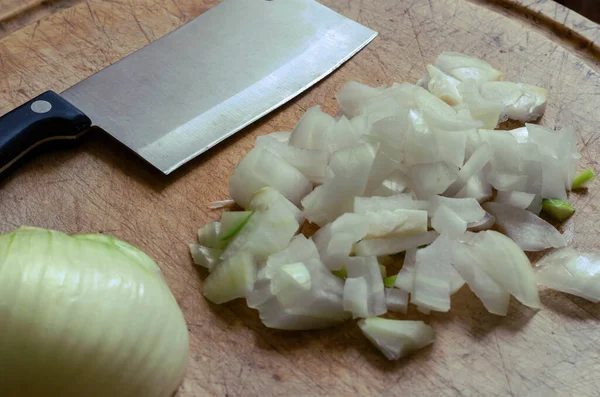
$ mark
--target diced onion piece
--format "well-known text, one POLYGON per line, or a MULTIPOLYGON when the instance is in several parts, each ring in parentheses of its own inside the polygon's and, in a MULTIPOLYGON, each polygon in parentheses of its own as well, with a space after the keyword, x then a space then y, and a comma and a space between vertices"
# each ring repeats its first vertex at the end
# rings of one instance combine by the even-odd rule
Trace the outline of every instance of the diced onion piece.
POLYGON ((318 229, 316 233, 311 238, 318 250, 322 261, 332 272, 343 271, 343 278, 341 273, 339 274, 333 273, 339 277, 345 279, 346 275, 344 265, 347 255, 343 252, 338 252, 344 249, 345 242, 354 240, 354 237, 345 235, 340 239, 338 234, 338 239, 342 241, 333 245, 330 252, 330 244, 333 239, 332 222, 318 229))
POLYGON ((368 239, 389 237, 418 234, 423 233, 427 231, 427 211, 419 210, 398 209, 393 211, 389 211, 385 210, 368 212, 363 215, 364 219, 368 224, 368 233, 364 238, 368 239))
POLYGON ((593 171, 594 170, 588 169, 575 176, 571 187, 573 190, 577 189, 586 188, 589 183, 595 176, 595 175, 593 171))
POLYGON ((346 267, 349 279, 361 277, 365 279, 367 287, 367 305, 369 314, 367 317, 380 315, 386 313, 387 309, 385 303, 385 297, 383 280, 381 276, 380 269, 376 257, 368 257, 366 258, 352 258, 355 260, 348 261, 346 267))
POLYGON ((527 177, 524 175, 515 174, 506 172, 501 172, 493 170, 488 174, 488 181, 492 186, 498 190, 522 190, 526 189, 527 183, 527 177))
POLYGON ((227 241, 224 241, 220 239, 221 226, 220 222, 213 221, 208 223, 204 226, 198 230, 198 240, 201 246, 205 246, 211 248, 217 248, 222 249, 227 245, 227 241))
POLYGON ((380 196, 387 197, 401 194, 406 190, 410 182, 410 180, 406 174, 400 170, 396 170, 390 174, 376 187, 369 193, 373 196, 380 196))
POLYGON ((347 320, 349 316, 345 314, 331 313, 319 312, 319 309, 313 309, 308 306, 308 309, 285 308, 276 300, 271 300, 260 307, 259 316, 264 325, 269 328, 284 330, 312 330, 330 328, 338 325, 347 320))
POLYGON ((359 139, 362 134, 361 132, 357 131, 353 125, 347 117, 342 115, 335 123, 333 127, 330 131, 326 139, 325 148, 329 153, 331 153, 348 147, 357 145, 359 139))
MULTIPOLYGON (((491 160, 492 154, 491 148, 488 144, 484 143, 475 150, 468 160, 460 170, 457 175, 456 181, 446 190, 445 195, 450 196, 454 196, 462 190, 460 189, 464 189, 470 180, 481 173, 485 165, 491 160)), ((464 198, 469 196, 460 196, 464 198)))
POLYGON ((359 214, 347 213, 338 218, 332 223, 326 225, 318 230, 312 238, 319 251, 321 258, 327 267, 332 270, 340 270, 346 263, 348 258, 352 251, 353 244, 365 237, 369 231, 369 225, 365 217, 359 214))
POLYGON ((428 201, 423 201, 415 200, 411 194, 399 194, 386 197, 379 197, 375 196, 369 197, 355 197, 354 202, 353 209, 355 213, 362 214, 375 211, 392 211, 397 209, 401 209, 424 210, 428 209, 428 201))
MULTIPOLYGON (((257 308, 259 311, 259 316, 264 325, 270 328, 286 330, 310 330, 327 328, 338 325, 347 320, 350 316, 347 312, 343 311, 341 294, 336 288, 335 292, 325 289, 321 286, 321 290, 312 292, 299 301, 294 305, 290 307, 283 307, 275 297, 267 300, 257 308), (330 306, 335 302, 335 309, 330 306)), ((269 282, 268 281, 257 282, 257 285, 263 289, 268 288, 269 282)), ((259 289, 250 293, 253 295, 259 292, 259 289)), ((340 290, 344 288, 340 285, 340 290)))
POLYGON ((520 127, 515 129, 507 131, 517 140, 518 143, 527 143, 529 140, 529 134, 527 128, 528 127, 520 127))
POLYGON ((501 203, 522 209, 526 209, 530 207, 534 200, 536 196, 535 194, 531 193, 516 191, 498 191, 496 197, 495 201, 501 203))
POLYGON ((305 265, 301 262, 281 265, 272 278, 271 283, 271 291, 277 298, 281 304, 285 307, 289 306, 306 294, 307 292, 311 290, 311 276, 305 265))
POLYGON ((264 136, 270 137, 282 143, 289 143, 289 140, 291 136, 291 131, 276 131, 278 132, 273 132, 266 135, 264 136))
POLYGON ((512 174, 520 172, 520 161, 519 156, 518 143, 513 135, 505 131, 481 129, 478 132, 483 141, 488 144, 492 152, 491 164, 493 172, 512 174))
POLYGON ((492 228, 496 221, 495 217, 486 212, 484 218, 483 218, 479 221, 467 223, 467 229, 472 232, 487 230, 492 228))
POLYGON ((235 201, 230 199, 226 199, 228 200, 222 200, 213 202, 209 204, 208 208, 211 209, 218 209, 226 207, 230 205, 235 204, 235 201))
POLYGON ((338 270, 344 265, 348 257, 352 252, 352 246, 360 240, 365 239, 411 235, 417 235, 423 233, 427 230, 427 212, 418 210, 406 210, 401 209, 393 211, 368 211, 364 214, 347 213, 342 215, 332 223, 326 225, 318 230, 313 237, 321 255, 322 260, 331 270, 338 270))
POLYGON ((457 198, 472 198, 476 199, 480 203, 485 201, 491 198, 493 194, 492 186, 487 181, 486 173, 484 170, 482 170, 468 180, 466 184, 455 196, 457 198))
POLYGON ((527 209, 529 211, 537 215, 539 215, 542 209, 542 204, 543 200, 541 196, 537 195, 536 195, 531 204, 527 209))
MULTIPOLYGON (((370 171, 366 188, 364 192, 365 196, 377 195, 373 192, 382 185, 386 179, 393 177, 393 180, 399 182, 400 186, 391 185, 390 188, 396 190, 399 194, 407 187, 410 182, 406 174, 409 168, 400 163, 402 155, 400 151, 392 148, 379 141, 379 148, 370 171)), ((377 143, 378 139, 369 137, 367 141, 377 143)), ((384 194, 387 196, 391 194, 384 194)))
MULTIPOLYGON (((407 126, 407 130, 404 135, 403 145, 402 143, 403 153, 402 160, 405 165, 410 166, 421 164, 425 164, 437 161, 441 161, 440 153, 435 138, 434 132, 424 118, 422 112, 416 109, 410 109, 406 111, 405 120, 401 123, 407 126)), ((443 121, 438 121, 438 124, 443 124, 443 121)))
POLYGON ((462 102, 462 99, 458 91, 457 87, 460 83, 460 81, 451 76, 448 75, 434 66, 430 64, 426 66, 427 76, 422 79, 423 83, 422 86, 434 95, 448 104, 452 106, 462 102), (426 86, 424 83, 426 81, 426 86))
POLYGON ((373 88, 357 82, 355 81, 350 81, 340 89, 336 95, 336 98, 340 106, 341 111, 348 117, 353 117, 358 115, 361 105, 369 99, 378 95, 385 91, 385 86, 373 88))
POLYGON ((216 304, 220 304, 238 298, 245 297, 248 292, 252 291, 256 277, 257 269, 256 263, 251 254, 241 252, 237 254, 229 257, 221 262, 214 268, 209 276, 204 282, 204 287, 203 294, 207 299, 216 304))
POLYGON ((318 258, 318 252, 313 242, 300 234, 294 237, 286 249, 270 256, 264 268, 259 272, 255 287, 247 296, 247 302, 249 307, 258 309, 261 320, 267 327, 280 329, 301 330, 326 328, 336 325, 350 317, 349 313, 345 312, 343 308, 343 281, 332 274, 318 258), (310 290, 303 288, 296 288, 297 294, 288 294, 284 289, 273 287, 272 282, 288 264, 296 264, 302 262, 310 274, 310 290), (273 290, 278 291, 278 295, 273 294, 273 290))
POLYGON ((429 83, 431 79, 431 78, 428 72, 426 70, 421 77, 422 78, 419 78, 415 84, 415 85, 423 88, 429 90, 429 83))
POLYGON ((543 190, 543 165, 539 160, 539 154, 533 144, 519 144, 519 155, 521 158, 520 168, 521 168, 520 174, 526 176, 526 185, 524 192, 537 195, 541 197, 543 190), (529 156, 532 159, 528 159, 529 156))
POLYGON ((440 158, 440 159, 453 166, 462 167, 464 163, 465 159, 467 139, 467 132, 463 130, 451 131, 439 129, 435 129, 434 134, 440 158))
POLYGON ((364 114, 360 114, 351 118, 350 121, 355 131, 363 137, 370 132, 373 123, 370 121, 368 116, 364 114))
POLYGON ((522 303, 533 308, 540 308, 540 303, 535 278, 530 261, 522 250, 514 241, 498 232, 487 230, 473 235, 468 243, 471 247, 473 253, 478 260, 478 265, 499 285, 522 303))
POLYGON ((525 84, 501 81, 483 82, 480 87, 481 94, 483 98, 501 102, 504 108, 502 112, 504 117, 513 120, 524 122, 532 121, 536 120, 544 114, 546 106, 547 94, 547 89, 525 84))
POLYGON ((367 116, 368 123, 372 126, 378 121, 390 117, 395 117, 401 110, 396 99, 385 90, 381 95, 369 99, 360 105, 359 113, 367 116))
MULTIPOLYGON (((412 293, 414 290, 414 284, 415 274, 416 260, 417 248, 416 247, 406 251, 403 265, 401 269, 397 275, 394 286, 408 293, 412 293)), ((437 233, 434 238, 437 238, 437 233)))
POLYGON ((407 311, 409 300, 409 293, 405 291, 395 288, 385 288, 385 296, 387 309, 392 312, 406 313, 407 311))
MULTIPOLYGON (((466 139, 465 158, 466 160, 470 159, 474 152, 481 146, 485 144, 479 135, 476 129, 465 130, 466 139)), ((488 157, 491 157, 491 150, 490 153, 488 157)), ((489 150, 489 144, 488 147, 489 150)))
POLYGON ((365 336, 390 360, 395 360, 408 355, 432 343, 434 339, 433 329, 421 321, 408 321, 394 320, 374 317, 360 320, 358 324, 365 336))
POLYGON ((473 79, 479 82, 492 81, 497 81, 502 79, 502 73, 496 70, 489 64, 485 61, 455 52, 444 52, 436 58, 435 66, 446 73, 461 81, 473 79))
POLYGON ((362 176, 360 185, 363 192, 366 184, 366 178, 369 174, 371 168, 378 152, 379 144, 362 143, 358 145, 346 148, 335 152, 331 157, 329 165, 329 170, 332 176, 349 175, 352 171, 360 172, 357 176, 362 176))
POLYGON ((467 222, 445 204, 440 204, 436 209, 431 220, 431 227, 439 233, 447 233, 451 236, 459 236, 465 233, 467 228, 467 222))
POLYGON ((366 239, 359 242, 354 246, 354 251, 357 256, 369 256, 390 255, 394 254, 424 245, 429 244, 434 241, 438 234, 433 231, 429 231, 423 233, 398 237, 371 239, 366 239))
POLYGON ((308 220, 320 226, 332 221, 342 214, 351 211, 355 197, 363 195, 368 178, 377 150, 377 145, 363 144, 335 152, 331 159, 330 168, 335 175, 302 199, 305 215, 308 220))
POLYGON ((448 236, 442 233, 432 244, 425 248, 417 250, 415 272, 414 286, 411 296, 411 303, 435 311, 447 312, 450 308, 450 295, 464 284, 464 281, 454 267, 452 267, 450 260, 451 249, 448 236))
POLYGON ((266 278, 271 279, 281 266, 288 264, 300 262, 305 263, 312 259, 319 259, 319 253, 313 241, 309 240, 301 234, 297 234, 290 242, 286 248, 269 256, 264 267, 259 272, 259 278, 266 278))
MULTIPOLYGON (((403 152, 399 149, 403 148, 406 137, 406 132, 402 126, 407 123, 405 115, 407 111, 403 109, 398 111, 398 113, 378 120, 372 123, 369 134, 363 137, 363 139, 370 140, 375 140, 381 143, 388 148, 388 157, 391 153, 395 160, 399 162, 403 159, 403 152)), ((394 108, 398 108, 397 104, 395 104, 394 108)))
POLYGON ((483 97, 480 91, 480 87, 476 80, 468 79, 459 84, 457 87, 461 97, 470 114, 473 119, 481 121, 483 124, 483 128, 490 129, 496 128, 499 122, 503 121, 502 119, 504 107, 503 104, 491 98, 483 97))
POLYGON ((470 198, 451 198, 440 196, 433 196, 429 199, 430 205, 429 210, 431 214, 434 214, 437 208, 443 205, 455 212, 461 219, 468 223, 481 221, 485 217, 486 213, 476 199, 470 198))
POLYGON ((261 188, 266 186, 270 186, 277 190, 293 203, 298 205, 301 199, 312 190, 312 184, 302 173, 282 159, 263 148, 258 147, 251 150, 240 162, 236 168, 229 182, 229 192, 231 197, 242 207, 248 207, 253 194, 261 188))
POLYGON ((463 117, 453 108, 443 101, 422 88, 414 86, 413 94, 419 108, 421 110, 423 119, 429 127, 449 131, 462 131, 470 129, 482 127, 482 122, 474 120, 470 117, 463 117))
POLYGON ((415 91, 423 91, 423 88, 406 82, 400 83, 393 83, 392 86, 386 89, 386 94, 394 98, 399 105, 404 108, 417 108, 417 102, 415 96, 415 91))
POLYGON ((233 256, 240 252, 245 252, 251 254, 260 262, 265 260, 269 255, 282 250, 287 246, 299 227, 295 212, 290 211, 288 200, 279 200, 272 203, 266 212, 256 212, 228 245, 222 256, 223 259, 233 256))
POLYGON ((574 214, 575 210, 568 202, 562 200, 554 199, 544 199, 542 202, 542 209, 547 213, 557 220, 561 222, 565 220, 574 214))
POLYGON ((543 156, 546 160, 542 160, 542 182, 541 197, 550 197, 562 200, 567 200, 567 196, 562 178, 558 177, 561 174, 562 166, 554 162, 547 157, 543 156))
POLYGON ((593 253, 589 253, 579 252, 571 248, 563 248, 543 257, 536 265, 536 275, 538 283, 552 289, 578 296, 596 303, 600 301, 600 255, 593 253))
POLYGON ((191 255, 195 264, 207 268, 210 272, 219 261, 223 250, 218 248, 213 248, 207 247, 197 244, 189 244, 191 255))
POLYGON ((323 150, 313 150, 295 147, 279 141, 274 137, 269 135, 258 137, 256 141, 255 147, 260 147, 281 158, 301 172, 308 179, 313 182, 322 183, 325 178, 325 173, 329 159, 329 154, 323 150))
POLYGON ((364 277, 358 277, 356 278, 347 278, 345 282, 343 295, 344 297, 344 310, 348 311, 352 313, 353 318, 364 318, 369 317, 368 300, 368 294, 367 283, 364 277))
POLYGON ((541 163, 542 177, 542 189, 541 193, 542 197, 548 197, 557 198, 563 200, 567 199, 565 190, 571 189, 575 175, 579 159, 581 156, 577 151, 577 141, 572 127, 555 131, 535 124, 526 124, 527 132, 527 142, 530 146, 533 145, 538 149, 536 160, 541 163))
POLYGON ((452 243, 451 260, 454 267, 455 267, 474 293, 482 302, 489 312, 498 315, 506 315, 508 310, 510 295, 501 285, 494 281, 492 277, 482 268, 480 264, 484 259, 478 257, 475 251, 469 244, 456 241, 452 243))
POLYGON ((563 236, 550 224, 531 212, 500 203, 488 202, 483 205, 484 209, 496 217, 496 223, 503 231, 510 238, 522 249, 526 251, 537 251, 553 247, 557 248, 566 246, 566 242, 563 236))
POLYGON ((458 171, 457 167, 451 166, 443 162, 438 162, 434 163, 413 165, 410 169, 410 175, 412 180, 415 184, 414 189, 417 195, 421 199, 425 199, 432 195, 441 194, 448 189, 449 186, 457 180, 458 175, 458 171))
POLYGON ((254 213, 253 211, 227 211, 223 213, 221 219, 221 231, 218 237, 222 240, 229 240, 235 236, 246 224, 254 213))
POLYGON ((461 236, 466 230, 469 223, 481 221, 485 217, 486 213, 474 198, 450 198, 439 196, 434 196, 430 198, 430 207, 429 211, 432 215, 431 226, 440 233, 445 232, 452 236, 461 236))
POLYGON ((321 106, 316 106, 311 108, 305 113, 296 126, 291 135, 289 141, 289 145, 297 148, 323 150, 326 150, 327 137, 331 130, 335 124, 335 120, 329 115, 321 110, 321 106))
POLYGON ((282 206, 294 216, 300 225, 304 220, 304 216, 300 209, 283 196, 280 192, 270 187, 265 187, 260 189, 253 195, 250 203, 247 209, 254 211, 267 212, 272 205, 282 206))

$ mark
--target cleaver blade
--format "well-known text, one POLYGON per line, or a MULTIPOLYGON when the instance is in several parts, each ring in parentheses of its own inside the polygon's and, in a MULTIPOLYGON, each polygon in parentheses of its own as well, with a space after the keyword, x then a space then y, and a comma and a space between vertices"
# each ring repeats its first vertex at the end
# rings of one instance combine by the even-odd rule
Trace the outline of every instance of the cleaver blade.
POLYGON ((376 32, 335 12, 313 0, 224 0, 185 25, 84 80, 58 95, 48 90, 0 119, 0 173, 32 147, 48 140, 74 138, 90 127, 92 123, 116 138, 162 172, 167 174, 293 98, 329 74, 375 38, 376 32))

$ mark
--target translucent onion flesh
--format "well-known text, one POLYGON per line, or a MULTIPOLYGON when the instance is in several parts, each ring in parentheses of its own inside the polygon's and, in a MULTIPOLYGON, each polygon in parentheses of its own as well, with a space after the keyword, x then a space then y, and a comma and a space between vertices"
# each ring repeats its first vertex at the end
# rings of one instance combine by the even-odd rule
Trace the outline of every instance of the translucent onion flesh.
MULTIPOLYGON (((225 227, 236 232, 231 241, 222 241, 217 222, 203 229, 200 245, 192 246, 195 261, 216 271, 225 261, 247 252, 257 264, 254 272, 240 265, 247 275, 256 275, 253 287, 250 276, 237 283, 235 296, 246 295, 249 306, 257 308, 264 325, 285 329, 311 329, 335 325, 351 316, 364 318, 363 325, 389 310, 405 311, 409 300, 422 312, 450 310, 450 296, 466 283, 492 314, 507 315, 510 294, 527 306, 539 308, 539 299, 530 263, 523 251, 565 246, 564 238, 553 227, 536 216, 549 199, 565 200, 567 191, 588 181, 575 176, 579 158, 574 130, 566 128, 555 131, 533 124, 510 131, 492 130, 507 118, 526 121, 539 117, 546 107, 546 90, 526 84, 500 81, 503 74, 486 62, 463 54, 444 52, 428 68, 418 84, 402 83, 376 88, 349 81, 336 95, 341 111, 333 118, 318 107, 308 109, 292 133, 281 133, 259 138, 256 147, 241 161, 230 182, 231 196, 248 210, 256 212, 241 229, 225 227), (388 269, 376 261, 383 255, 392 255, 406 251, 401 272, 383 281, 388 269), (292 236, 304 218, 320 227, 310 240, 292 236), (504 231, 510 238, 489 229, 495 226, 504 231), (266 214, 279 213, 281 224, 266 214), (221 265, 211 261, 220 251, 221 265)), ((392 332, 392 345, 371 338, 389 358, 403 355, 396 343, 405 341, 392 332)))
POLYGON ((389 360, 395 360, 408 355, 432 343, 434 338, 433 329, 429 326, 420 321, 402 321, 373 317, 362 320, 360 320, 358 324, 363 333, 389 360))

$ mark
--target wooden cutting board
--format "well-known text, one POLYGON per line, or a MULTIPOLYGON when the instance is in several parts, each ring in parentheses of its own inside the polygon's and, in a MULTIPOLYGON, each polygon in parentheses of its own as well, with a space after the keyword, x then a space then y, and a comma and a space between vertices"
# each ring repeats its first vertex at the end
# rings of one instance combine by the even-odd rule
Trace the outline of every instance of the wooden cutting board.
POLYGON ((0 3, 0 38, 30 23, 40 20, 48 15, 63 9, 68 8, 78 3, 82 2, 82 0, 2 0, 0 3))
MULTIPOLYGON (((333 94, 350 78, 375 86, 396 81, 414 82, 440 51, 453 50, 484 58, 503 71, 507 80, 517 80, 546 87, 550 90, 548 109, 541 123, 553 127, 574 126, 583 157, 581 166, 598 170, 600 107, 599 47, 592 43, 600 38, 599 26, 550 1, 385 0, 324 0, 326 5, 380 32, 378 38, 343 67, 308 92, 167 177, 162 176, 137 159, 116 142, 101 134, 91 135, 69 150, 54 150, 27 161, 0 180, 0 233, 25 224, 57 229, 70 233, 101 232, 117 236, 145 250, 158 261, 186 317, 191 337, 191 352, 187 374, 178 396, 310 396, 383 395, 422 396, 598 396, 600 388, 600 307, 578 298, 550 291, 541 291, 543 310, 536 312, 512 301, 508 317, 491 316, 466 287, 453 297, 451 312, 422 316, 412 311, 407 318, 421 318, 433 326, 437 334, 435 344, 402 361, 389 362, 366 341, 352 321, 339 328, 315 332, 283 332, 264 328, 255 312, 239 301, 220 306, 209 305, 199 293, 205 273, 193 267, 186 244, 194 241, 197 227, 219 216, 219 211, 206 209, 209 202, 227 198, 227 180, 238 160, 248 151, 257 135, 279 130, 291 130, 306 108, 320 103, 330 113, 337 112, 333 94)), ((47 89, 62 90, 185 23, 217 2, 212 0, 132 0, 124 2, 94 0, 57 13, 0 40, 0 114, 47 89)), ((575 248, 598 250, 600 217, 595 200, 600 184, 596 181, 586 193, 570 195, 578 213, 561 227, 575 248)))

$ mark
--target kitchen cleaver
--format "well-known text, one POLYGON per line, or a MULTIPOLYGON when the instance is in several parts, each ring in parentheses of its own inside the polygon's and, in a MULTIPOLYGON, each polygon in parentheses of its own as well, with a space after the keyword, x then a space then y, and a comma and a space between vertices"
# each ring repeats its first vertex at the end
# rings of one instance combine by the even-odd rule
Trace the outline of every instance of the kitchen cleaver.
POLYGON ((59 95, 51 91, 46 92, 0 118, 0 172, 6 169, 31 149, 46 141, 60 139, 74 139, 90 128, 93 122, 167 175, 180 166, 291 99, 325 77, 370 42, 378 33, 338 14, 313 0, 224 0, 187 24, 66 90, 59 95))

